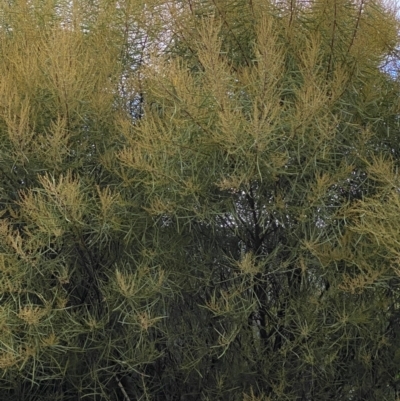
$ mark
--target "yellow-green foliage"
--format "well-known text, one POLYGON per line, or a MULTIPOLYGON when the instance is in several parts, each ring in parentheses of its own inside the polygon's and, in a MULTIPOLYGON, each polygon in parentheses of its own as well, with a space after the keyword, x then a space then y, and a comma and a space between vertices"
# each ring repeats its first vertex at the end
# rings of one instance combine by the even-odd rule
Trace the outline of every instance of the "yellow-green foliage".
POLYGON ((366 0, 260 1, 224 0, 175 2, 126 0, 27 1, 17 0, 0 3, 0 399, 11 400, 329 400, 396 400, 399 384, 399 311, 398 286, 400 281, 399 120, 398 76, 388 74, 382 65, 397 52, 399 23, 395 11, 380 1, 366 0))

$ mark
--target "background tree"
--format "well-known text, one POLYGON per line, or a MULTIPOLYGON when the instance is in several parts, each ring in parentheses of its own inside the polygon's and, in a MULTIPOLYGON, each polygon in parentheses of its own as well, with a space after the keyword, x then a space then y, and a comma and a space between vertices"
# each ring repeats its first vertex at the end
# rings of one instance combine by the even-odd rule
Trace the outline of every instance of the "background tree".
POLYGON ((398 392, 399 252, 398 235, 398 81, 380 67, 398 45, 398 23, 394 13, 377 1, 203 1, 151 3, 101 1, 65 3, 16 1, 2 5, 0 112, 2 195, 0 272, 1 306, 0 399, 178 400, 385 400, 395 400, 398 392))

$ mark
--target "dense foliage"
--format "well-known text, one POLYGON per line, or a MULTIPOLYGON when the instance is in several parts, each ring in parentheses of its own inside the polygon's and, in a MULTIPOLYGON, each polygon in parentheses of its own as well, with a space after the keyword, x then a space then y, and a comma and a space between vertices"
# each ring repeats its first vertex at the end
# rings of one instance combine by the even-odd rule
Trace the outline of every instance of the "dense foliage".
POLYGON ((115 1, 111 0, 9 0, 0 4, 0 400, 239 400, 347 400, 396 400, 400 391, 400 313, 399 82, 394 68, 389 75, 385 62, 397 56, 399 24, 395 12, 377 0, 266 1, 262 0, 115 1))

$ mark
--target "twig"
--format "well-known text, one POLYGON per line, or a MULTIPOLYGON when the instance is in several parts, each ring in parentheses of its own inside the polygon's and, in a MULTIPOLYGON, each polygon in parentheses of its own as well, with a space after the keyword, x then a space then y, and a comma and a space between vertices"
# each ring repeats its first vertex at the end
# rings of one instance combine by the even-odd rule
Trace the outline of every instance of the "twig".
POLYGON ((132 401, 128 395, 123 385, 117 376, 115 376, 115 378, 117 382, 118 386, 120 389, 125 399, 125 401, 132 401))

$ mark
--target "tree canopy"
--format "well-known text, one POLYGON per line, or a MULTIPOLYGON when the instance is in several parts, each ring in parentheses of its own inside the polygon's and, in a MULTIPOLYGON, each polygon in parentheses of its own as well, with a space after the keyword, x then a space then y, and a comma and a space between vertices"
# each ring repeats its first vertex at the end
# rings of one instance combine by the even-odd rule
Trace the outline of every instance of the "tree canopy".
POLYGON ((383 68, 387 59, 396 57, 399 41, 399 20, 385 2, 369 0, 262 0, 115 1, 111 0, 11 0, 0 3, 0 400, 180 400, 274 401, 293 400, 396 400, 400 390, 400 282, 399 77, 383 68))

